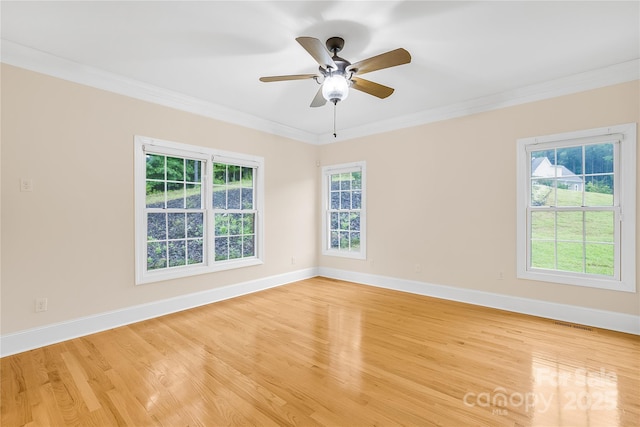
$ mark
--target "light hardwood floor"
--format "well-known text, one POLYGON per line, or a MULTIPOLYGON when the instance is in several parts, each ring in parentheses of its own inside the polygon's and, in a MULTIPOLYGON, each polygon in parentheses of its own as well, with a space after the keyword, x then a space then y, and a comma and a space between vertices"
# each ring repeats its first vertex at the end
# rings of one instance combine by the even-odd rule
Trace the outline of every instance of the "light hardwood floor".
POLYGON ((113 425, 146 426, 298 425, 309 426, 413 425, 478 426, 631 426, 640 424, 640 338, 632 335, 562 324, 549 320, 328 279, 315 278, 58 344, 1 359, 1 426, 108 426, 113 425))

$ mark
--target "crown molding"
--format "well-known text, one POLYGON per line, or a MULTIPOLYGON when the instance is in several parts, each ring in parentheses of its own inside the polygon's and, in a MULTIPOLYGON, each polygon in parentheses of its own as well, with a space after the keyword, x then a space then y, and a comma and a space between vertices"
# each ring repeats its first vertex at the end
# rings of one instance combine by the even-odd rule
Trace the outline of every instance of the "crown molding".
POLYGON ((7 64, 88 86, 160 105, 257 130, 316 145, 318 141, 317 135, 267 120, 194 97, 145 83, 113 73, 62 58, 6 40, 1 39, 1 62, 7 64))
POLYGON ((2 39, 1 44, 1 62, 77 83, 176 109, 303 142, 311 144, 328 144, 469 115, 556 97, 640 79, 640 58, 607 67, 462 102, 352 128, 342 129, 336 139, 331 132, 318 135, 257 117, 194 97, 189 96, 65 59, 2 39))
POLYGON ((397 117, 357 127, 342 130, 336 139, 331 132, 319 136, 319 144, 326 144, 382 133, 404 128, 413 127, 435 122, 504 108, 599 88, 640 79, 640 58, 619 64, 524 87, 437 108, 430 109, 414 114, 397 117))

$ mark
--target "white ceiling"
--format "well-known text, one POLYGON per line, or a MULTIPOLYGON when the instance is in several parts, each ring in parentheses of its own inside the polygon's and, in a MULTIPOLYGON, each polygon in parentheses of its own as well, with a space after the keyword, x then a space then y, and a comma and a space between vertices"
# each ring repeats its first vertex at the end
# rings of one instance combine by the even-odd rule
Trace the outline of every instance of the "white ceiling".
POLYGON ((309 142, 326 142, 332 139, 333 107, 330 103, 320 108, 308 107, 318 88, 313 80, 261 83, 260 76, 315 73, 318 65, 294 39, 299 36, 313 36, 323 41, 332 36, 344 37, 346 44, 340 55, 352 63, 402 46, 412 54, 412 63, 367 74, 364 78, 396 88, 392 96, 382 100, 354 90, 337 107, 338 135, 356 136, 452 114, 524 99, 547 96, 590 78, 596 83, 637 78, 640 53, 640 5, 638 1, 467 2, 397 1, 213 1, 59 2, 1 1, 2 61, 116 90, 152 99, 309 142), (82 73, 94 77, 83 80, 82 73))

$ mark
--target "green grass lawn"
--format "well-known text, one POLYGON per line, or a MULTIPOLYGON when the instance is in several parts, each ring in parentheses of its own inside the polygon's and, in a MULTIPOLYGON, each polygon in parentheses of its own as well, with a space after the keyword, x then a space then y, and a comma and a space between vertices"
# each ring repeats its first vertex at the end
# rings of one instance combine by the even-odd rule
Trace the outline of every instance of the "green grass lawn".
MULTIPOLYGON (((565 271, 606 275, 611 276, 614 272, 614 213, 610 211, 593 211, 583 212, 579 211, 557 212, 533 211, 531 218, 531 266, 535 268, 554 269, 565 271)), ((555 195, 550 187, 538 185, 533 187, 532 196, 537 205, 552 206, 556 204, 560 206, 582 206, 582 192, 563 189, 558 189, 555 195)), ((589 206, 612 206, 613 196, 609 194, 585 192, 585 200, 589 206)))

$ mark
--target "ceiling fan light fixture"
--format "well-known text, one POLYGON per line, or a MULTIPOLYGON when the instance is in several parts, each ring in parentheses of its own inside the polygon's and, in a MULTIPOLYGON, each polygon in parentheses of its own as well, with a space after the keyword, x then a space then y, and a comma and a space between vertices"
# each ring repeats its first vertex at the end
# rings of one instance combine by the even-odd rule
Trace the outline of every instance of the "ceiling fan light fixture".
POLYGON ((341 101, 347 98, 349 91, 349 83, 345 76, 341 74, 333 74, 326 77, 323 84, 322 88, 322 92, 323 96, 326 100, 336 104, 341 101))

